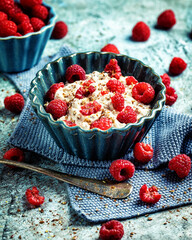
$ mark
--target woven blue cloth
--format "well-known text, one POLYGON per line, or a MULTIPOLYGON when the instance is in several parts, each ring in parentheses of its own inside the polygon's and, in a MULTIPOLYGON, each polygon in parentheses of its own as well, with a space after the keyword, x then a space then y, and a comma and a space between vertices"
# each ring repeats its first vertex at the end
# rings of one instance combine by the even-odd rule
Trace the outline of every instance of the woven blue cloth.
MULTIPOLYGON (((192 119, 190 116, 176 113, 173 109, 165 107, 145 138, 144 142, 152 144, 154 151, 154 157, 147 165, 139 165, 135 162, 131 151, 122 158, 131 160, 135 164, 137 169, 133 177, 129 181, 133 186, 133 191, 129 198, 122 200, 115 200, 100 196, 86 191, 70 185, 67 187, 71 205, 77 213, 89 221, 95 222, 104 221, 111 219, 124 219, 182 205, 191 203, 191 193, 190 188, 192 184, 192 172, 182 181, 172 172, 167 167, 168 161, 177 154, 184 153, 190 156, 192 155, 192 119), (149 186, 156 185, 162 195, 161 199, 157 204, 150 206, 140 201, 139 196, 139 189, 145 183, 149 186)), ((111 178, 109 171, 109 167, 112 161, 95 161, 85 160, 68 154, 58 147, 36 115, 31 107, 29 98, 20 116, 20 120, 9 140, 12 145, 37 153, 60 164, 62 171, 67 173, 85 177, 100 179, 111 178)), ((43 58, 37 66, 30 70, 17 74, 11 74, 7 75, 17 86, 26 98, 30 82, 35 76, 36 72, 44 66, 48 62, 60 56, 69 55, 72 51, 65 45, 60 52, 52 57, 43 58)))

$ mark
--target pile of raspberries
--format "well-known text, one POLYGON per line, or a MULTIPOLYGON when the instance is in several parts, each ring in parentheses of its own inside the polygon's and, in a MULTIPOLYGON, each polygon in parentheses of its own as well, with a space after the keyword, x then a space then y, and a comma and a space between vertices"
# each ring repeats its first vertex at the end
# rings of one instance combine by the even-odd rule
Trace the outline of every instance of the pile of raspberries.
POLYGON ((42 4, 42 0, 20 0, 20 3, 14 2, 14 0, 1 0, 0 3, 0 37, 17 36, 22 36, 32 32, 36 32, 38 31, 47 24, 49 16, 49 10, 43 5, 42 4))

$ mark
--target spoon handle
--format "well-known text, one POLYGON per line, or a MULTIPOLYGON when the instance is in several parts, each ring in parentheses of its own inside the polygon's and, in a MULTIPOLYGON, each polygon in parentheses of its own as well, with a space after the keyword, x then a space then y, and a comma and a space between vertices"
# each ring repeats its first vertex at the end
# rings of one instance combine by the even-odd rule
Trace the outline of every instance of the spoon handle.
POLYGON ((120 199, 125 198, 132 192, 132 185, 126 182, 121 183, 109 182, 93 179, 80 177, 67 174, 48 169, 43 168, 31 165, 26 163, 13 161, 12 160, 0 159, 0 163, 14 166, 23 168, 37 172, 55 178, 59 180, 73 185, 81 188, 98 194, 104 196, 112 198, 120 199))

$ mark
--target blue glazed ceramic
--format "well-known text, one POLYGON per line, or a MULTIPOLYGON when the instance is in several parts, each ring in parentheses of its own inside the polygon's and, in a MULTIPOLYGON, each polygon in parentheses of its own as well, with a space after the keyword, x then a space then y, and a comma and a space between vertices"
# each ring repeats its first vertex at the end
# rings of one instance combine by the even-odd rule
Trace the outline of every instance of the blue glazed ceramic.
POLYGON ((40 59, 47 42, 51 35, 54 25, 55 25, 56 15, 52 7, 44 3, 43 5, 47 7, 49 11, 49 21, 46 26, 43 27, 40 31, 27 34, 21 37, 11 36, 3 38, 0 37, 0 72, 20 72, 29 69, 38 63, 40 59))
POLYGON ((29 95, 32 105, 38 116, 58 145, 70 154, 75 155, 81 158, 99 160, 116 159, 123 156, 129 149, 133 147, 135 143, 141 140, 146 134, 158 116, 165 102, 165 87, 162 83, 161 78, 149 67, 144 64, 140 61, 121 54, 94 52, 89 52, 85 53, 79 53, 57 59, 57 60, 48 64, 41 70, 37 74, 31 83, 31 86, 29 95), (84 130, 77 126, 73 127, 67 127, 63 121, 54 121, 51 115, 47 113, 44 108, 44 96, 51 85, 57 82, 64 81, 65 83, 65 72, 68 67, 73 64, 79 64, 85 69, 86 73, 90 73, 96 70, 102 72, 111 58, 116 58, 121 68, 123 75, 132 75, 139 81, 144 81, 150 83, 155 90, 155 98, 152 104, 152 109, 149 116, 141 118, 138 123, 128 124, 123 128, 119 129, 113 127, 106 131, 103 131, 98 129, 84 130))

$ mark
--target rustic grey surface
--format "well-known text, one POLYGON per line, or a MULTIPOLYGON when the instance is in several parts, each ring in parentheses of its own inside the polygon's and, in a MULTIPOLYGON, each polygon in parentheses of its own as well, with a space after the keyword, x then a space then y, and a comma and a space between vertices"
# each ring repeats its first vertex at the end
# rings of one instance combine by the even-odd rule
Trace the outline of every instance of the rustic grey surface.
MULTIPOLYGON (((121 52, 144 61, 156 70, 157 73, 162 74, 168 70, 169 63, 174 56, 182 57, 188 64, 188 68, 182 75, 172 78, 172 86, 174 86, 178 95, 178 100, 173 107, 180 112, 192 114, 192 100, 191 96, 192 86, 192 76, 191 72, 192 68, 191 58, 192 54, 192 41, 189 36, 192 26, 192 0, 179 1, 173 0, 168 1, 152 0, 144 1, 124 0, 114 1, 116 0, 101 1, 81 0, 77 1, 73 0, 48 0, 47 3, 53 5, 58 15, 58 20, 63 20, 68 24, 69 30, 68 34, 64 39, 56 41, 52 40, 47 44, 44 55, 51 55, 55 53, 64 42, 78 51, 99 50, 107 43, 111 42, 115 43, 121 52), (158 14, 166 9, 172 9, 176 12, 177 23, 172 30, 168 31, 158 30, 154 28, 158 14), (131 30, 135 23, 141 20, 145 21, 151 27, 151 37, 146 43, 135 43, 130 40, 131 30)), ((0 238, 4 239, 51 239, 98 239, 99 234, 100 224, 96 225, 92 225, 77 216, 70 207, 65 184, 41 175, 24 170, 13 170, 0 165, 0 238), (41 208, 32 208, 26 204, 24 193, 27 188, 36 185, 45 197, 45 202, 41 208)), ((123 221, 125 233, 123 240, 131 238, 136 239, 192 239, 192 232, 191 228, 192 220, 192 210, 191 206, 181 208, 123 221)), ((3 100, 5 96, 13 94, 16 90, 13 84, 1 74, 0 83, 0 157, 9 147, 6 142, 17 123, 18 117, 4 109, 3 100)), ((57 169, 60 167, 39 157, 29 153, 27 161, 42 166, 48 166, 57 169)))

